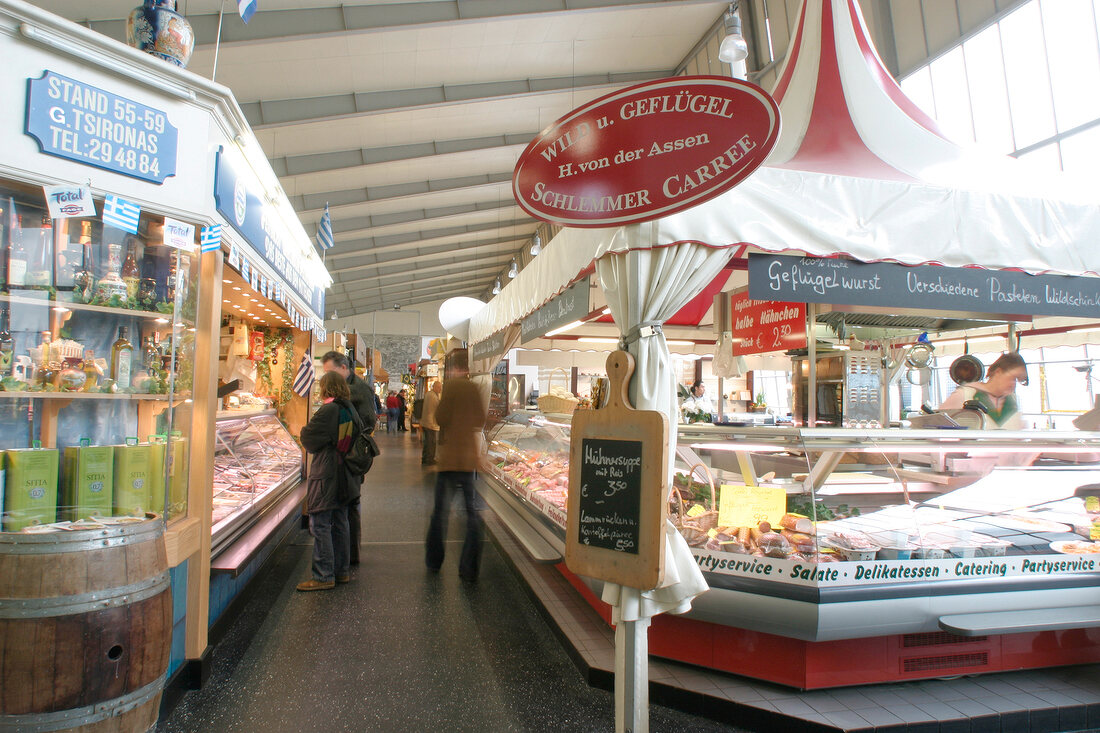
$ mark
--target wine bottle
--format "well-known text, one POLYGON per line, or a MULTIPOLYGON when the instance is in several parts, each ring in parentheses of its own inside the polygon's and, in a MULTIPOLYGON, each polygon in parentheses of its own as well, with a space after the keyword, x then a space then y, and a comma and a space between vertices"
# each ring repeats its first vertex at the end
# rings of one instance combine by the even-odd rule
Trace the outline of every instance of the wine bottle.
POLYGON ((132 301, 137 299, 140 282, 140 275, 135 252, 135 247, 136 241, 131 238, 128 243, 126 256, 121 268, 121 276, 126 288, 127 298, 132 301))
POLYGON ((39 234, 39 246, 33 258, 32 263, 26 274, 26 283, 28 287, 44 289, 53 286, 53 237, 54 231, 51 222, 48 217, 43 217, 39 234))
POLYGON ((128 331, 127 326, 120 326, 118 330, 118 338, 112 346, 110 371, 112 378, 119 389, 129 389, 131 382, 132 356, 133 347, 127 337, 128 331))
POLYGON ((100 373, 99 369, 95 363, 94 354, 94 350, 88 348, 85 352, 82 368, 86 376, 86 380, 82 389, 84 392, 92 392, 98 385, 100 373))
POLYGON ((81 222, 81 234, 79 239, 82 249, 82 258, 80 268, 74 275, 74 298, 77 302, 86 303, 91 303, 94 295, 95 278, 92 251, 91 222, 86 220, 81 222))
POLYGON ((14 363, 14 341, 10 332, 9 311, 8 306, 0 306, 3 310, 0 310, 0 377, 6 377, 12 374, 14 363))
POLYGON ((14 201, 9 198, 9 206, 12 212, 9 219, 9 233, 10 243, 8 267, 8 282, 10 287, 17 288, 25 288, 28 265, 28 259, 23 239, 22 216, 14 213, 14 201))

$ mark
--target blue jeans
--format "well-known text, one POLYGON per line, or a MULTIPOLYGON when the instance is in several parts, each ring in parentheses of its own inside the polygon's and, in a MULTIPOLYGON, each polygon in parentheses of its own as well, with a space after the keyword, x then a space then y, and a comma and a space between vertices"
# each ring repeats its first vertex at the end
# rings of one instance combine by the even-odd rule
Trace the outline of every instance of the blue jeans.
POLYGON ((387 408, 387 433, 395 433, 397 430, 399 408, 387 408))
POLYGON ((441 471, 437 473, 434 509, 431 517, 426 544, 426 565, 432 569, 439 569, 443 563, 445 550, 444 544, 452 491, 456 486, 462 490, 467 514, 466 534, 459 562, 459 572, 462 577, 476 580, 479 570, 482 545, 481 540, 482 525, 478 501, 474 484, 474 472, 448 471, 441 471))
POLYGON ((314 580, 322 582, 331 582, 337 577, 347 577, 350 572, 350 540, 347 508, 342 506, 338 508, 309 514, 311 534, 314 539, 312 570, 314 580))

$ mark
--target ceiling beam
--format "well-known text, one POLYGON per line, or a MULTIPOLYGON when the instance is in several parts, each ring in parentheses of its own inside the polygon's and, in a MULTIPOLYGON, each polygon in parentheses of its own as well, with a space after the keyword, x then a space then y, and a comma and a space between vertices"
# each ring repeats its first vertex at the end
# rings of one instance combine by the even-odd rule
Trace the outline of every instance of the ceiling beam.
MULTIPOLYGON (((393 201, 438 193, 451 193, 500 184, 510 183, 512 175, 511 170, 499 172, 443 179, 433 179, 380 186, 370 186, 343 190, 304 194, 288 197, 291 204, 306 225, 317 223, 326 204, 337 207, 386 201, 393 201), (317 214, 307 218, 303 214, 317 214)), ((509 191, 509 201, 513 197, 509 191)))
POLYGON ((447 293, 442 296, 418 296, 396 301, 394 299, 369 301, 353 303, 346 303, 340 306, 347 312, 339 319, 376 312, 387 312, 392 311, 392 305, 396 302, 403 306, 412 306, 457 296, 478 297, 485 289, 478 287, 472 287, 447 293))
POLYGON ((479 266, 475 269, 494 268, 498 269, 508 264, 514 255, 509 253, 505 253, 495 258, 475 259, 468 257, 459 258, 457 262, 451 261, 416 268, 400 267, 387 268, 389 272, 380 271, 367 277, 354 277, 341 280, 342 272, 338 271, 331 273, 334 278, 334 286, 347 285, 386 278, 397 277, 402 277, 416 281, 422 276, 433 275, 440 272, 452 273, 472 270, 462 270, 462 264, 479 266))
POLYGON ((357 308, 367 304, 390 305, 397 303, 411 302, 412 298, 420 298, 424 300, 430 300, 434 296, 447 296, 458 295, 470 292, 484 292, 492 283, 492 279, 469 282, 457 287, 453 286, 440 286, 416 289, 401 288, 395 291, 389 290, 365 293, 362 297, 350 297, 334 298, 331 305, 338 310, 340 306, 357 308))
POLYGON ((418 254, 414 252, 406 257, 386 259, 378 263, 347 267, 331 271, 334 274, 356 273, 363 274, 370 272, 381 275, 408 270, 408 261, 415 261, 425 266, 430 264, 443 265, 450 263, 461 263, 472 259, 479 260, 479 251, 492 247, 498 251, 480 255, 480 257, 490 258, 500 253, 499 245, 505 245, 507 254, 513 252, 526 240, 509 237, 501 237, 477 243, 457 243, 427 254, 418 254))
MULTIPOLYGON (((478 0, 474 2, 440 2, 436 1, 358 5, 341 5, 334 3, 330 6, 279 10, 258 10, 247 25, 241 22, 232 8, 228 9, 221 31, 221 44, 284 41, 338 34, 374 32, 436 24, 452 24, 456 22, 484 21, 498 18, 588 10, 643 9, 649 7, 684 2, 684 0, 523 0, 478 0)), ((194 31, 197 46, 213 45, 218 37, 218 13, 203 13, 186 16, 194 31)), ((107 19, 87 22, 88 26, 101 33, 119 39, 125 38, 125 20, 107 19)), ((713 0, 694 0, 694 4, 713 4, 713 0)))
MULTIPOLYGON (((332 223, 334 234, 338 235, 349 232, 363 231, 412 222, 420 222, 429 223, 433 221, 462 215, 516 207, 515 201, 510 194, 506 200, 501 199, 428 209, 414 209, 356 217, 333 217, 332 223)), ((342 242, 338 237, 336 243, 338 247, 342 242)))
POLYGON ((422 109, 447 105, 463 104, 541 94, 627 85, 674 75, 674 69, 595 74, 535 79, 525 79, 375 91, 355 92, 318 97, 247 102, 241 102, 240 107, 250 126, 255 130, 318 121, 386 113, 399 110, 422 109))
MULTIPOLYGON (((534 225, 534 220, 528 217, 498 222, 489 222, 473 225, 462 225, 393 235, 369 237, 341 242, 335 246, 342 251, 327 253, 327 262, 337 262, 372 255, 376 258, 368 263, 355 262, 348 266, 352 267, 360 264, 373 264, 377 262, 384 262, 388 258, 378 258, 378 253, 396 249, 409 250, 408 246, 401 246, 418 243, 429 243, 435 240, 447 240, 450 249, 456 249, 455 245, 460 244, 463 236, 512 227, 524 227, 534 225)), ((423 254, 446 251, 447 246, 432 248, 417 248, 423 254)), ((507 236, 503 241, 517 241, 517 236, 507 236)), ((348 269, 341 265, 338 269, 348 269)))
POLYGON ((539 134, 535 132, 496 135, 450 140, 435 140, 409 144, 355 149, 324 153, 277 157, 270 160, 273 170, 280 179, 291 176, 330 171, 396 161, 400 161, 513 146, 525 146, 539 134))
POLYGON ((345 293, 361 289, 370 289, 373 285, 384 286, 396 283, 419 286, 442 280, 458 281, 459 286, 466 279, 479 275, 503 273, 510 259, 506 259, 500 263, 490 263, 479 267, 466 269, 452 268, 446 271, 427 274, 411 271, 383 277, 367 278, 337 283, 334 287, 345 293))

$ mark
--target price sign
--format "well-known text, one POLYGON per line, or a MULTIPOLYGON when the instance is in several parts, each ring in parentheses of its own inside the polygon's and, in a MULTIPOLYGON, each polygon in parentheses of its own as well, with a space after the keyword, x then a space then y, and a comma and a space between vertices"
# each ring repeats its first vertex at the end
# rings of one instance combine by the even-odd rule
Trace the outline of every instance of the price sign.
POLYGON ((46 71, 40 79, 28 79, 27 110, 25 132, 38 142, 41 152, 159 184, 176 173, 178 132, 163 112, 52 71, 46 71))
POLYGON ((766 521, 777 527, 781 518, 786 512, 786 493, 784 489, 778 488, 757 487, 730 485, 720 486, 718 525, 726 527, 756 527, 761 521, 766 521))
POLYGON ((579 541, 583 544, 637 555, 640 524, 642 443, 638 441, 584 439, 582 443, 583 462, 581 466, 579 508, 579 541))
POLYGON ((739 356, 803 348, 807 345, 806 326, 806 310, 804 304, 750 299, 746 289, 733 293, 731 300, 733 356, 739 356))

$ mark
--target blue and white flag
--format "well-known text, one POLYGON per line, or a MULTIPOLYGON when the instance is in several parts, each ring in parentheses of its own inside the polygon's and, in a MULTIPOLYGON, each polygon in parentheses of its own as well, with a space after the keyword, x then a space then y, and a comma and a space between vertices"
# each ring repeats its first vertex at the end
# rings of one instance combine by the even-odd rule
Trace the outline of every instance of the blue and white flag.
POLYGON ((137 234, 141 210, 140 206, 110 194, 106 194, 105 198, 102 219, 104 225, 111 226, 131 234, 137 234))
POLYGON ((243 21, 247 24, 257 10, 259 0, 237 0, 238 12, 243 21))
POLYGON ((315 378, 315 371, 313 361, 308 353, 303 357, 291 389, 300 396, 304 397, 309 394, 315 378))
POLYGON ((200 230, 200 250, 202 253, 220 250, 222 235, 222 225, 216 223, 215 225, 205 226, 200 230))
POLYGON ((334 246, 334 240, 330 213, 328 203, 326 203, 324 212, 320 221, 317 234, 317 241, 322 250, 326 250, 334 246))

